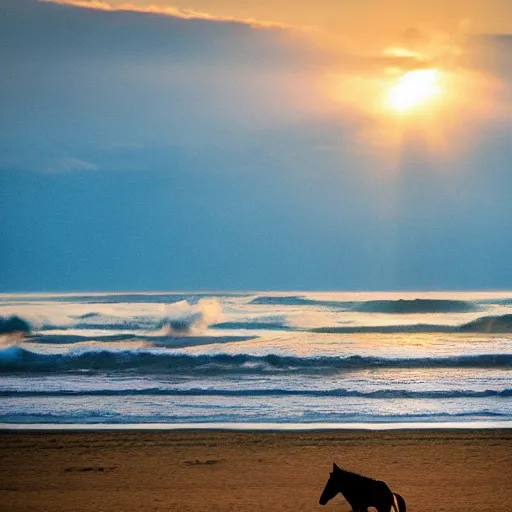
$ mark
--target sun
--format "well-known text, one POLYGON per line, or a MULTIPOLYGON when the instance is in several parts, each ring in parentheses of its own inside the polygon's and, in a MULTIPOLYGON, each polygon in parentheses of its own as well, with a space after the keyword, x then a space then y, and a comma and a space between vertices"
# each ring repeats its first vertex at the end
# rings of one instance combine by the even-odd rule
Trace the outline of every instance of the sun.
POLYGON ((423 69, 419 70, 410 71, 401 76, 389 91, 388 99, 391 106, 396 111, 405 113, 421 107, 433 101, 441 93, 441 89, 439 81, 439 71, 435 69, 423 69))

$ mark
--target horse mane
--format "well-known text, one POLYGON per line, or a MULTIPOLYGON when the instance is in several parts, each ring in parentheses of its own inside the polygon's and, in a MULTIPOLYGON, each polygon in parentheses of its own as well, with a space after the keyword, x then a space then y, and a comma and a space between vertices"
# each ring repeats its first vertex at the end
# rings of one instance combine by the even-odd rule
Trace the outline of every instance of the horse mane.
POLYGON ((338 467, 337 471, 335 471, 341 475, 339 476, 347 477, 353 480, 363 481, 370 482, 376 482, 376 480, 372 478, 364 476, 358 473, 352 472, 338 467))

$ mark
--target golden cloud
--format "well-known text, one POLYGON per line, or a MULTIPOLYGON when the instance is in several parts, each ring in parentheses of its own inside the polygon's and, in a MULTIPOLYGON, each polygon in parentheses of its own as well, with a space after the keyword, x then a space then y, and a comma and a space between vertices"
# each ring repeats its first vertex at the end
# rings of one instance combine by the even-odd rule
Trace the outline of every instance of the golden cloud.
POLYGON ((169 16, 187 20, 202 20, 222 22, 238 23, 248 25, 254 28, 270 28, 293 29, 300 28, 294 26, 272 21, 263 21, 250 18, 239 18, 232 16, 218 16, 190 9, 184 9, 171 6, 160 6, 154 5, 142 6, 130 3, 126 3, 118 5, 114 5, 104 1, 94 0, 38 0, 47 3, 52 3, 90 9, 106 11, 127 11, 151 14, 157 14, 169 16))

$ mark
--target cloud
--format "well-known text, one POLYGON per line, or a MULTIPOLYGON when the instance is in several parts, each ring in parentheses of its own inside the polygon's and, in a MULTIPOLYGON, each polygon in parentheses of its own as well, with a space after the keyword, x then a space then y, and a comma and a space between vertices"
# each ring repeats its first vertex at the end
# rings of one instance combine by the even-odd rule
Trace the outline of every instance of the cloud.
POLYGON ((175 17, 188 20, 195 19, 211 21, 227 22, 238 23, 248 25, 254 28, 285 28, 287 29, 296 28, 291 25, 270 21, 262 21, 249 18, 241 18, 226 16, 217 16, 191 9, 186 9, 170 6, 160 6, 152 5, 144 6, 128 3, 117 5, 113 5, 107 2, 94 0, 39 0, 44 2, 105 11, 128 11, 151 14, 156 14, 175 17))
POLYGON ((60 63, 65 59, 114 63, 120 58, 135 61, 148 60, 152 62, 165 60, 168 64, 180 65, 194 61, 198 63, 245 63, 252 66, 293 60, 295 64, 307 54, 309 41, 305 33, 286 25, 216 17, 205 14, 173 8, 141 7, 126 4, 120 10, 104 2, 61 2, 30 0, 5 0, 7 4, 0 22, 0 57, 13 65, 17 60, 39 60, 40 65, 51 65, 56 61, 60 63))
POLYGON ((70 157, 63 157, 57 159, 50 162, 46 168, 46 172, 56 173, 76 171, 76 170, 85 171, 94 171, 99 170, 97 166, 90 162, 85 161, 78 158, 70 157))
POLYGON ((512 78, 512 34, 482 34, 472 36, 468 42, 468 51, 466 52, 464 61, 468 67, 472 67, 498 77, 504 77, 508 79, 512 78))
POLYGON ((478 71, 487 73, 503 78, 508 77, 510 69, 512 69, 512 34, 471 33, 463 23, 460 29, 451 34, 436 32, 429 33, 410 28, 403 32, 396 44, 389 47, 386 53, 404 57, 416 58, 420 64, 423 60, 429 65, 438 67, 451 72, 470 71, 478 71))
POLYGON ((316 97, 313 68, 319 66, 325 58, 304 34, 277 26, 261 29, 245 23, 197 17, 165 15, 131 11, 109 11, 28 0, 7 0, 7 8, 0 20, 0 67, 5 71, 0 78, 0 103, 3 119, 0 129, 0 166, 4 169, 24 169, 48 172, 87 171, 97 169, 146 168, 159 159, 146 157, 152 152, 157 155, 168 150, 184 156, 183 147, 202 146, 214 150, 220 147, 243 148, 253 144, 249 136, 268 128, 278 129, 314 116, 324 99, 316 97))
MULTIPOLYGON (((276 24, 257 28, 247 21, 219 18, 193 11, 128 4, 116 8, 109 2, 6 0, 8 7, 0 21, 0 65, 6 72, 1 76, 0 99, 4 121, 0 127, 1 168, 61 172, 125 168, 135 169, 162 168, 158 157, 167 152, 176 155, 167 165, 194 159, 190 149, 213 153, 225 151, 243 152, 261 143, 266 133, 309 133, 316 147, 347 151, 358 145, 358 151, 372 152, 368 141, 357 140, 362 129, 376 125, 375 112, 368 111, 396 74, 435 66, 453 70, 484 65, 493 52, 504 53, 506 36, 497 37, 497 42, 482 44, 473 52, 466 34, 452 38, 441 34, 428 34, 410 28, 379 55, 356 55, 345 52, 343 48, 320 46, 312 35, 276 24), (317 132, 324 134, 325 140, 318 140, 317 132)), ((494 100, 496 91, 491 88, 468 92, 472 103, 484 96, 494 100)), ((507 73, 506 65, 496 66, 495 73, 507 73)))

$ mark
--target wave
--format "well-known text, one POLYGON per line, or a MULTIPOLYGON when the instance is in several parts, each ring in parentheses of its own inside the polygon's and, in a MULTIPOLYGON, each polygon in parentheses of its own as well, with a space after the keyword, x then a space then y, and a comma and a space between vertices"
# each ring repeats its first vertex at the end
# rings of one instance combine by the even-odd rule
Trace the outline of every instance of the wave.
POLYGON ((345 412, 321 412, 313 411, 289 413, 284 419, 273 411, 266 415, 251 413, 241 414, 232 410, 210 410, 199 417, 195 414, 186 414, 186 410, 176 412, 158 408, 152 410, 150 414, 121 414, 117 412, 105 409, 85 410, 70 412, 47 412, 37 411, 0 414, 0 422, 8 424, 30 424, 30 429, 39 424, 66 424, 89 425, 157 424, 156 428, 161 428, 162 424, 173 424, 179 428, 186 424, 188 428, 193 424, 200 428, 206 425, 218 424, 221 429, 223 424, 238 425, 247 424, 251 428, 258 424, 265 428, 265 424, 272 425, 268 430, 275 430, 277 425, 300 425, 306 427, 311 424, 317 427, 319 423, 347 424, 352 423, 395 424, 399 426, 402 422, 423 424, 434 421, 446 423, 447 428, 454 421, 461 419, 464 423, 484 419, 497 418, 510 419, 510 413, 488 409, 483 409, 461 412, 446 412, 410 413, 406 412, 395 414, 361 413, 345 412))
POLYGON ((24 390, 20 391, 12 390, 0 390, 0 397, 57 397, 80 396, 174 396, 178 397, 197 396, 242 397, 269 397, 292 396, 356 398, 383 399, 441 399, 464 398, 485 398, 492 397, 505 398, 512 397, 512 389, 496 390, 483 390, 479 391, 463 390, 416 391, 400 389, 384 389, 366 392, 346 389, 316 390, 294 389, 242 389, 244 390, 203 388, 183 389, 148 388, 144 389, 127 389, 107 390, 103 389, 85 390, 24 390))
POLYGON ((145 344, 150 344, 155 347, 164 347, 173 349, 190 348, 188 347, 228 343, 243 342, 255 339, 258 336, 252 335, 236 335, 210 336, 190 335, 186 336, 148 333, 150 334, 113 334, 98 336, 87 335, 85 332, 83 335, 54 334, 50 335, 39 335, 33 340, 29 340, 29 344, 34 342, 44 345, 70 345, 77 349, 81 350, 84 345, 90 347, 94 345, 98 346, 108 343, 115 343, 120 345, 127 342, 139 342, 145 344))
POLYGON ((309 332, 318 333, 328 333, 333 334, 337 333, 341 334, 360 333, 374 333, 378 334, 395 333, 451 333, 458 332, 459 328, 456 326, 428 324, 412 324, 410 325, 394 325, 372 326, 344 326, 322 327, 310 329, 309 332))
POLYGON ((422 324, 398 325, 370 326, 344 326, 322 327, 310 329, 309 332, 320 333, 459 333, 512 333, 512 313, 499 316, 489 316, 481 317, 468 323, 456 326, 450 325, 422 324))
POLYGON ((258 296, 250 301, 249 304, 258 305, 278 305, 301 306, 313 306, 341 308, 346 308, 351 306, 354 302, 332 301, 309 299, 302 296, 258 296))
POLYGON ((508 297, 510 298, 502 298, 486 299, 477 301, 481 304, 493 305, 508 306, 512 306, 512 298, 508 297))
POLYGON ((304 358, 302 357, 270 355, 263 356, 219 354, 209 355, 193 355, 170 352, 156 349, 122 350, 71 350, 66 353, 52 354, 45 354, 34 352, 16 345, 0 350, 0 371, 5 372, 84 372, 132 371, 137 373, 194 374, 220 375, 225 374, 241 374, 283 372, 304 374, 331 373, 347 370, 378 368, 423 368, 510 367, 512 363, 512 354, 495 354, 433 358, 421 358, 399 359, 357 356, 304 358))
MULTIPOLYGON (((112 318, 105 318, 103 322, 101 315, 96 315, 93 317, 97 319, 97 323, 91 322, 80 322, 68 325, 48 324, 41 326, 38 330, 38 332, 52 331, 83 330, 103 330, 108 331, 112 330, 141 331, 145 331, 162 327, 161 322, 143 318, 139 320, 135 319, 129 319, 116 321, 112 321, 112 318)), ((92 315, 86 318, 93 318, 92 315)))
POLYGON ((97 314, 87 316, 86 319, 91 318, 95 318, 96 322, 80 322, 68 325, 46 324, 39 329, 40 332, 58 330, 75 330, 79 329, 86 330, 114 330, 141 331, 156 330, 166 328, 171 332, 185 334, 191 331, 202 319, 200 313, 191 313, 188 317, 180 318, 165 317, 157 319, 151 317, 121 318, 116 319, 111 317, 107 317, 97 314))
POLYGON ((17 332, 26 333, 30 332, 31 328, 30 323, 18 316, 14 315, 15 316, 6 317, 0 316, 0 334, 8 334, 17 332))
POLYGON ((400 299, 398 300, 373 300, 360 303, 353 309, 358 312, 371 313, 404 314, 448 313, 459 313, 472 312, 478 310, 477 306, 471 302, 456 300, 422 299, 418 299, 408 300, 400 299))
POLYGON ((97 312, 89 312, 84 314, 75 316, 73 317, 81 320, 85 320, 90 318, 99 317, 101 316, 101 314, 97 312))
POLYGON ((233 321, 229 322, 224 322, 215 324, 210 326, 211 328, 216 329, 230 329, 261 330, 297 330, 281 322, 274 322, 252 321, 245 322, 241 321, 233 321))
POLYGON ((133 316, 127 316, 111 314, 107 315, 101 313, 96 310, 90 311, 80 315, 63 315, 58 312, 58 307, 50 307, 45 309, 42 314, 38 312, 32 316, 28 315, 24 318, 14 317, 18 322, 26 324, 28 331, 33 330, 39 331, 81 329, 114 330, 128 330, 132 331, 165 329, 167 333, 180 334, 188 334, 198 329, 204 329, 215 323, 223 321, 222 307, 216 299, 200 298, 194 304, 183 300, 159 306, 157 315, 133 316))
POLYGON ((473 321, 459 327, 458 331, 465 332, 490 333, 512 333, 512 313, 499 316, 489 316, 481 317, 473 321))
POLYGON ((468 301, 440 299, 423 299, 373 300, 360 302, 352 301, 335 301, 310 299, 303 296, 258 296, 249 302, 249 304, 268 305, 311 306, 326 307, 363 313, 408 314, 445 313, 462 313, 478 311, 479 307, 476 303, 468 301))
POLYGON ((35 341, 39 344, 46 344, 50 345, 54 344, 59 345, 69 345, 78 344, 95 340, 101 340, 101 342, 118 342, 141 341, 159 341, 162 337, 149 335, 149 336, 129 334, 103 334, 100 336, 93 336, 85 332, 82 334, 78 334, 74 335, 70 334, 39 334, 33 338, 29 338, 29 341, 35 341))
MULTIPOLYGON (((416 324, 368 325, 341 325, 317 327, 310 329, 289 325, 286 317, 268 320, 240 321, 219 321, 222 317, 220 306, 216 301, 200 301, 195 307, 185 302, 168 305, 168 313, 158 318, 147 316, 126 318, 110 316, 106 317, 95 311, 74 317, 78 322, 65 325, 54 322, 35 325, 25 318, 14 316, 8 318, 0 317, 0 334, 15 332, 29 333, 34 330, 44 336, 45 331, 87 330, 108 331, 128 331, 137 332, 136 336, 149 336, 159 330, 159 336, 192 335, 196 329, 257 330, 303 331, 317 333, 458 333, 512 333, 512 313, 496 316, 484 316, 467 323, 459 325, 449 325, 420 323, 416 324)), ((132 334, 119 334, 119 339, 129 339, 132 334)), ((82 336, 75 336, 77 341, 83 340, 82 336)), ((68 342, 73 342, 70 335, 68 342)), ((377 313, 378 306, 373 310, 377 313)))

